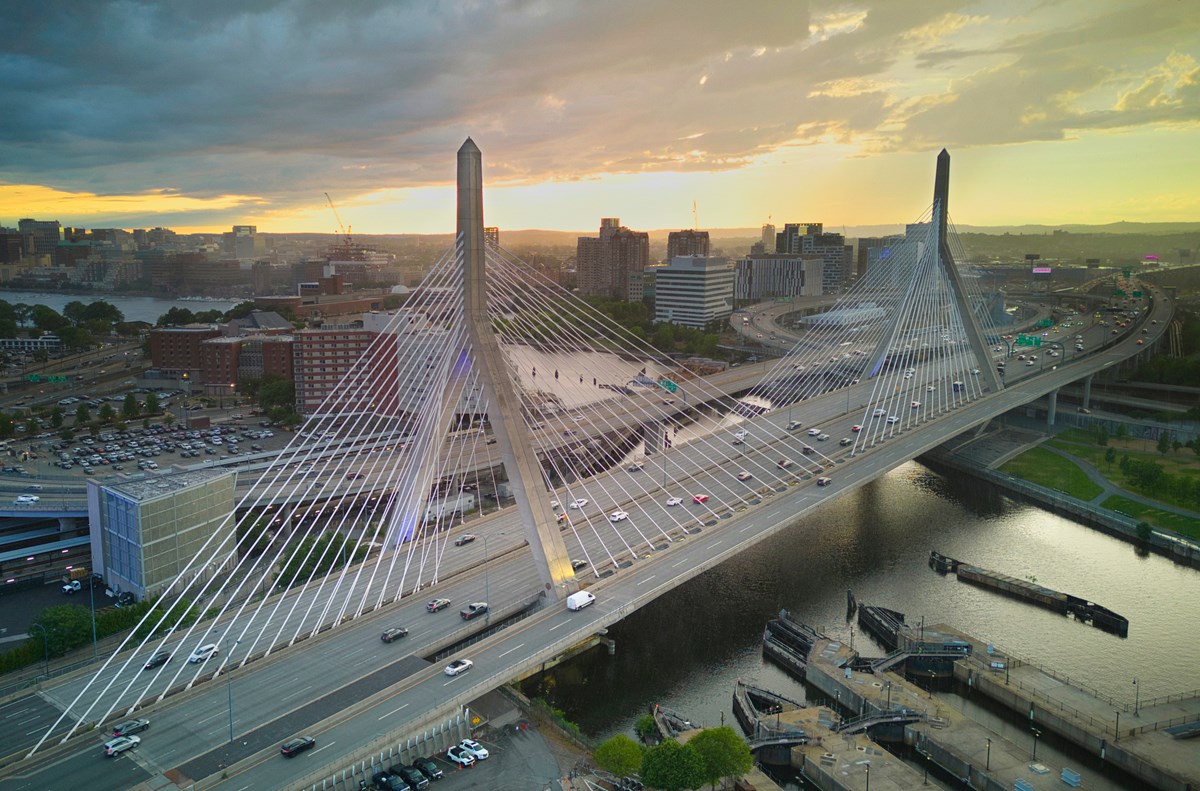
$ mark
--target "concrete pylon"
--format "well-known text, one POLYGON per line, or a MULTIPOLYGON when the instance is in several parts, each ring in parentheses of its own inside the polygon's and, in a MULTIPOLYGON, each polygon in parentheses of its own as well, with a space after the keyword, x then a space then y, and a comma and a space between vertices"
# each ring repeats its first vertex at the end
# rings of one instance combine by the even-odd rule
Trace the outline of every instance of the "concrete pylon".
POLYGON ((979 320, 971 304, 962 279, 953 259, 947 239, 949 174, 950 156, 946 149, 942 149, 937 158, 933 206, 933 219, 937 226, 939 262, 946 274, 952 297, 960 315, 969 345, 980 368, 980 375, 989 385, 993 393, 1003 390, 1003 383, 991 360, 979 320))
POLYGON ((525 534, 548 597, 563 599, 576 588, 575 577, 543 480, 541 465, 523 430, 520 399, 514 388, 508 364, 499 347, 487 308, 487 288, 483 223, 482 166, 480 150, 469 137, 458 150, 457 179, 457 233, 463 271, 463 295, 468 337, 480 375, 480 382, 489 407, 488 416, 525 530, 525 534))

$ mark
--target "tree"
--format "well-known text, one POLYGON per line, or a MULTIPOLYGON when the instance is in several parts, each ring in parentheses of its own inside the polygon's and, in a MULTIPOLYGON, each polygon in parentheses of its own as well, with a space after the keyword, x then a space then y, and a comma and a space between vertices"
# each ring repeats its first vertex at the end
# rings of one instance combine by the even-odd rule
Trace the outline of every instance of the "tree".
POLYGON ((152 392, 147 394, 145 402, 145 410, 147 414, 157 414, 160 410, 160 406, 158 398, 155 393, 152 392))
POLYGON ((647 751, 643 760, 641 777, 645 785, 665 791, 678 791, 697 788, 705 782, 705 766, 699 754, 691 744, 683 745, 672 739, 668 739, 647 751))
POLYGON ((46 644, 50 656, 61 656, 91 641, 91 618, 89 609, 78 605, 59 605, 46 608, 32 622, 41 626, 27 630, 31 638, 41 643, 42 629, 45 630, 46 644))
POLYGON ((635 734, 645 743, 649 743, 657 740, 658 732, 653 716, 649 714, 644 714, 635 721, 634 728, 635 734))
POLYGON ((79 426, 85 424, 91 420, 91 415, 89 407, 86 403, 80 402, 76 409, 74 426, 79 426))
POLYGON ((164 425, 171 426, 175 420, 174 414, 168 411, 163 417, 163 421, 164 425))
POLYGON ((10 415, 4 413, 0 413, 0 437, 11 437, 15 432, 15 423, 13 419, 10 415))
POLYGON ((122 409, 122 416, 128 420, 136 418, 139 414, 140 410, 136 397, 133 393, 127 393, 124 399, 122 409))
POLYGON ((1157 449, 1160 454, 1165 456, 1171 448, 1171 441, 1168 433, 1165 431, 1159 434, 1157 445, 1157 449))
POLYGON ((1113 463, 1116 458, 1116 452, 1114 447, 1108 447, 1105 452, 1104 459, 1110 471, 1113 463))
POLYGON ((116 413, 111 404, 106 403, 99 409, 99 419, 106 424, 113 422, 116 416, 116 413))
POLYGON ((188 309, 184 308, 173 307, 157 319, 156 327, 178 326, 195 322, 195 314, 188 309))
POLYGON ((70 325, 70 322, 56 311, 44 305, 36 305, 32 307, 31 318, 35 327, 43 332, 56 333, 70 325))
POLYGON ((623 734, 617 734, 596 747, 593 754, 597 766, 618 776, 625 776, 636 772, 641 768, 643 760, 643 749, 638 743, 623 734))
POLYGON ((725 778, 735 778, 749 771, 753 764, 751 752, 746 742, 727 725, 717 728, 708 728, 695 735, 689 740, 688 745, 696 750, 703 762, 705 779, 715 788, 717 782, 725 778))
POLYGON ((1098 445, 1102 447, 1107 446, 1109 441, 1108 431, 1102 426, 1096 428, 1096 440, 1098 445))
POLYGON ((77 326, 85 322, 87 307, 83 302, 77 301, 72 301, 65 304, 63 310, 63 316, 77 326))
POLYGON ((1138 538, 1142 543, 1147 543, 1151 537, 1152 533, 1152 526, 1148 523, 1142 520, 1137 526, 1136 530, 1138 538))
POLYGON ((1116 436, 1118 440, 1122 440, 1126 438, 1128 431, 1124 423, 1119 423, 1116 428, 1116 436))

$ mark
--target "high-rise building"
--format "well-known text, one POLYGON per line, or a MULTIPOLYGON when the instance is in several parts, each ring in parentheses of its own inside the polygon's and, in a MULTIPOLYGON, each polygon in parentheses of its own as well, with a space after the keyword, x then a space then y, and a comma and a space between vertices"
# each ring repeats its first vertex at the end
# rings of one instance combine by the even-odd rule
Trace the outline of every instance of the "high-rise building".
POLYGON ((670 232, 668 236, 667 253, 666 261, 670 262, 679 256, 708 256, 710 252, 710 243, 708 231, 688 230, 670 232))
POLYGON ((484 240, 486 245, 493 248, 499 247, 500 241, 500 228, 493 226, 487 226, 483 228, 484 234, 484 240))
POLYGON ((679 256, 671 260, 669 264, 656 270, 655 300, 655 318, 657 322, 665 322, 703 329, 709 322, 731 316, 735 273, 733 264, 725 257, 679 256))
POLYGON ((815 254, 751 254, 738 260, 736 267, 735 300, 758 300, 774 298, 805 296, 818 296, 822 294, 823 257, 815 254))
POLYGON ((840 292, 850 275, 852 263, 852 247, 845 244, 845 238, 840 234, 823 232, 823 225, 819 223, 790 223, 784 225, 784 230, 776 235, 776 253, 793 255, 802 253, 820 255, 823 262, 822 289, 823 294, 834 294, 840 292))
POLYGON ((25 238, 25 250, 32 255, 52 255, 62 238, 61 226, 59 221, 40 221, 32 219, 21 219, 18 223, 19 231, 25 238))
POLYGON ((878 251, 889 246, 894 243, 903 239, 901 235, 883 237, 864 237, 856 240, 856 257, 855 276, 860 279, 866 274, 869 264, 873 260, 878 260, 878 251))
POLYGON ((769 253, 775 250, 776 236, 776 229, 774 224, 768 223, 761 226, 761 244, 763 253, 769 253))
POLYGON ((579 237, 577 247, 577 276, 579 292, 585 296, 601 296, 630 302, 641 301, 643 294, 642 273, 649 259, 649 246, 648 233, 633 231, 620 225, 619 218, 602 218, 599 237, 579 237))

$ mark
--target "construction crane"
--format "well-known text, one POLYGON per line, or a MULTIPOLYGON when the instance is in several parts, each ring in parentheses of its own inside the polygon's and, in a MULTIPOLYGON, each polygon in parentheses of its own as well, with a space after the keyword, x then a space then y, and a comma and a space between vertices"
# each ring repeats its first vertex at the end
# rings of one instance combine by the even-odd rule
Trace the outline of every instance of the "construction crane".
POLYGON ((329 194, 326 191, 324 194, 335 217, 342 235, 344 244, 348 246, 351 244, 351 237, 350 228, 344 225, 341 220, 329 194))

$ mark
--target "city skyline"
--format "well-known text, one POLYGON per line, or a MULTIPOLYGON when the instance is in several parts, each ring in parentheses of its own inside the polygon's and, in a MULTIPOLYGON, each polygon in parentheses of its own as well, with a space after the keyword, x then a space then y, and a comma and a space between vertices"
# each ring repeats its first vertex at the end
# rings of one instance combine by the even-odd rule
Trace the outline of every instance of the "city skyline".
POLYGON ((765 2, 754 9, 717 2, 689 4, 686 16, 665 5, 495 2, 472 5, 363 3, 329 9, 296 2, 131 8, 118 2, 44 4, 20 15, 21 36, 7 42, 0 63, 0 93, 7 107, 0 143, 0 226, 28 216, 80 227, 171 227, 181 232, 222 231, 241 223, 269 233, 334 232, 339 226, 324 196, 330 193, 342 221, 358 233, 446 233, 454 230, 451 153, 470 135, 484 152, 487 224, 507 229, 582 230, 611 215, 633 229, 746 228, 819 218, 831 226, 904 224, 930 203, 929 178, 937 151, 946 146, 953 156, 952 219, 967 226, 1200 220, 1200 190, 1191 178, 1200 163, 1200 18, 1186 4, 1138 0, 1114 2, 765 2))

